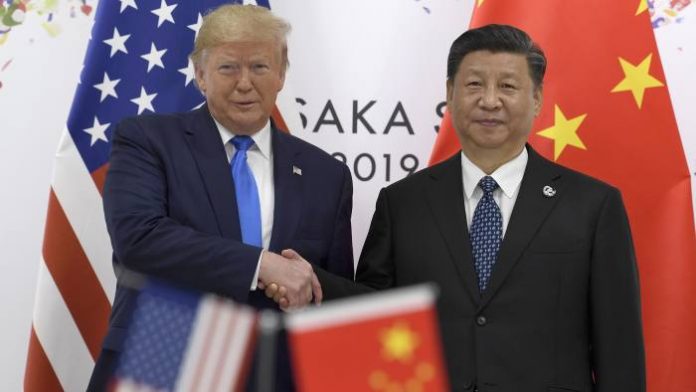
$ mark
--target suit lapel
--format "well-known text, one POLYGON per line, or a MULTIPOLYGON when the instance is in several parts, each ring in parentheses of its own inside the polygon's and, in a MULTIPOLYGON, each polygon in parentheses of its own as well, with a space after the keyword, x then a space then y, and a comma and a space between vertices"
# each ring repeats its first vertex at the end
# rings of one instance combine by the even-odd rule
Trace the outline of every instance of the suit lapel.
POLYGON ((474 303, 479 303, 480 297, 473 261, 465 215, 461 163, 461 154, 458 153, 439 166, 434 168, 430 174, 431 182, 426 190, 428 204, 432 212, 436 222, 445 241, 453 262, 474 303))
POLYGON ((271 251, 279 251, 289 243, 298 225, 302 207, 301 198, 301 172, 295 173, 294 166, 299 169, 310 170, 310 168, 302 168, 297 159, 299 152, 290 136, 280 132, 272 123, 272 141, 275 196, 274 217, 270 247, 271 251))
POLYGON ((520 258, 523 251, 535 235, 540 227, 563 194, 562 184, 559 171, 552 165, 527 145, 529 158, 519 192, 491 277, 490 284, 483 297, 479 307, 483 307, 489 302, 520 258), (557 191, 554 197, 548 197, 543 194, 543 188, 548 185, 552 187, 557 191))
POLYGON ((225 150, 220 138, 219 132, 205 104, 203 107, 191 113, 188 117, 189 121, 186 125, 186 135, 194 158, 197 164, 201 178, 205 186, 216 217, 219 230, 223 237, 241 239, 241 234, 234 186, 225 150))

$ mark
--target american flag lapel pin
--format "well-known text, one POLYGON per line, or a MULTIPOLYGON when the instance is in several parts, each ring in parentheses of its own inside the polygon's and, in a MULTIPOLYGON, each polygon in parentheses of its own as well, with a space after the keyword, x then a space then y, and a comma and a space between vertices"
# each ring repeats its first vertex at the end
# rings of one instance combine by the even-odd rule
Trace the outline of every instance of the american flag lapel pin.
POLYGON ((292 170, 293 174, 301 176, 302 174, 302 170, 298 167, 294 165, 293 164, 292 170))

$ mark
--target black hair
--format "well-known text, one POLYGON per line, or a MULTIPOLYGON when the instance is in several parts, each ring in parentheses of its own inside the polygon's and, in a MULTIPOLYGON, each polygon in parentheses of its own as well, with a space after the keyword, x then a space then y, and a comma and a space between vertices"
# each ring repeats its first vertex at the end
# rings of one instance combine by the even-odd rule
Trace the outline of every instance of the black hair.
POLYGON ((447 81, 453 81, 462 60, 469 53, 482 50, 497 53, 501 52, 521 54, 526 56, 531 78, 537 88, 542 88, 543 80, 547 65, 547 61, 543 51, 531 38, 527 33, 513 26, 508 25, 491 24, 468 30, 461 35, 452 43, 448 57, 447 70, 447 81))

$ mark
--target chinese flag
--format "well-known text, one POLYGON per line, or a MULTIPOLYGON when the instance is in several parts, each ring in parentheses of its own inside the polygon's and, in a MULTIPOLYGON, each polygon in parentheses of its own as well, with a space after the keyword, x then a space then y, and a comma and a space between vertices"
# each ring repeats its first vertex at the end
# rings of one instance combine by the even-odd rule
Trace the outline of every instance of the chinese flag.
POLYGON ((427 285, 398 289, 330 303, 314 309, 290 315, 287 322, 290 346, 298 389, 304 392, 381 391, 416 391, 429 392, 449 390, 443 361, 434 305, 434 289, 427 285))
MULTIPOLYGON (((530 135, 530 143, 547 158, 603 180, 620 188, 628 211, 639 265, 649 392, 696 391, 696 259, 696 238, 693 219, 690 177, 650 20, 647 1, 643 0, 525 0, 477 0, 471 24, 476 27, 491 23, 514 25, 528 32, 546 53, 549 64, 544 86, 544 106, 530 135)), ((460 149, 449 118, 445 117, 431 157, 431 164, 443 160, 460 149)))

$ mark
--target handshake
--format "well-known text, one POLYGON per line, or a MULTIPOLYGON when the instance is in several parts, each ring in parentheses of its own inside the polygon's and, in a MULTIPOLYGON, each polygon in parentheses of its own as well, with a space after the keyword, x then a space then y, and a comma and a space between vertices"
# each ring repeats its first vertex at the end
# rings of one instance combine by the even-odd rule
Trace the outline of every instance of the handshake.
POLYGON ((297 310, 303 308, 313 300, 316 304, 320 304, 323 296, 321 286, 316 275, 313 270, 311 265, 296 252, 290 249, 282 250, 281 255, 264 250, 260 263, 258 288, 264 290, 266 295, 271 298, 285 311, 297 310))

